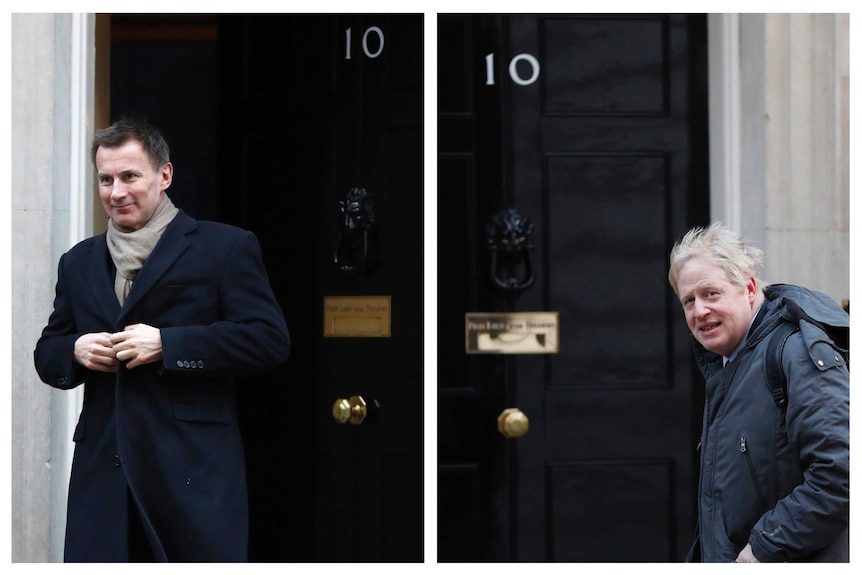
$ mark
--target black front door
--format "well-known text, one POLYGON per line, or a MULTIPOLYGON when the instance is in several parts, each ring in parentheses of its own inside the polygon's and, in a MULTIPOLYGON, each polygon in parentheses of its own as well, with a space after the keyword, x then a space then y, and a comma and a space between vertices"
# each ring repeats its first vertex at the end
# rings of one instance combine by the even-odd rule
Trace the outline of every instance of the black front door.
POLYGON ((423 127, 423 15, 251 15, 137 18, 151 32, 126 35, 112 68, 128 82, 112 84, 113 114, 131 111, 145 114, 174 141, 175 203, 201 219, 216 219, 252 230, 259 238, 274 291, 284 311, 293 340, 291 359, 283 368, 243 380, 239 395, 250 483, 250 561, 421 561, 423 557, 423 127), (167 37, 170 22, 186 23, 185 31, 167 37))
POLYGON ((695 521, 696 451, 701 396, 692 365, 687 330, 667 279, 667 256, 674 240, 691 225, 707 219, 705 124, 705 17, 684 15, 570 14, 566 15, 440 16, 438 56, 438 202, 439 299, 456 303, 438 311, 438 559, 442 561, 676 561, 685 555, 695 521), (558 349, 551 353, 512 353, 476 354, 465 354, 465 314, 473 312, 556 312, 558 319, 558 349), (488 248, 496 242, 488 221, 510 209, 527 221, 522 261, 511 276, 525 289, 507 290, 488 248), (526 432, 510 437, 505 425, 514 412, 528 424, 526 432))

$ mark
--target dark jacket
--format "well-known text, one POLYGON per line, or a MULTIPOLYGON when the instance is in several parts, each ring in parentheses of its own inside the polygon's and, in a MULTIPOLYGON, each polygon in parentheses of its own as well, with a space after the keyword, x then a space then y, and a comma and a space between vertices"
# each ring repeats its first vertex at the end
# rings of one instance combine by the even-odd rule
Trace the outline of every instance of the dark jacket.
POLYGON ((849 373, 842 356, 835 351, 828 336, 811 320, 849 327, 849 315, 825 295, 795 286, 780 284, 765 288, 766 299, 748 333, 746 346, 731 363, 722 368, 722 358, 694 341, 696 360, 706 380, 705 410, 700 450, 701 470, 698 501, 699 515, 699 537, 688 559, 709 562, 732 562, 748 542, 760 562, 793 561, 848 561, 849 485, 849 373), (802 309, 810 318, 799 320, 800 330, 787 339, 782 364, 789 384, 786 410, 777 406, 766 384, 764 365, 765 339, 781 320, 796 320, 802 309))
POLYGON ((222 224, 196 221, 180 210, 139 272, 122 310, 114 293, 114 269, 103 234, 80 242, 60 259, 53 312, 35 348, 35 365, 41 379, 55 388, 70 389, 84 383, 83 407, 73 438, 76 444, 70 479, 65 554, 66 561, 128 561, 128 499, 134 502, 157 561, 246 561, 248 520, 244 456, 234 399, 234 376, 272 368, 287 360, 290 342, 283 314, 272 293, 257 240, 252 233, 222 224), (73 345, 80 335, 92 332, 116 332, 136 322, 160 328, 164 360, 114 374, 86 370, 73 360, 73 345))

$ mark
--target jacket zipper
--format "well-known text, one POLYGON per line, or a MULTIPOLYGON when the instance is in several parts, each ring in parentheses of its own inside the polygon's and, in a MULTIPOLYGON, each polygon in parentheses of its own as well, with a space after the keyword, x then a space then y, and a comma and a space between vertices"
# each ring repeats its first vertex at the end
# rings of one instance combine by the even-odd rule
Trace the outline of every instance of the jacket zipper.
POLYGON ((743 456, 748 467, 753 486, 760 502, 762 510, 766 510, 766 499, 759 484, 752 459, 747 445, 747 441, 744 435, 741 435, 739 439, 739 446, 740 452, 743 456))

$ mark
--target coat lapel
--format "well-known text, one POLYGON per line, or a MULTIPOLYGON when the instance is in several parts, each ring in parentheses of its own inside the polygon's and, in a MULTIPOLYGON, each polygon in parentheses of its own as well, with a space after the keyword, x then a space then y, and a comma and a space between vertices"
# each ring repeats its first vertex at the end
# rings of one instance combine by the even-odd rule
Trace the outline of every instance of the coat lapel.
POLYGON ((189 242, 186 236, 196 228, 196 221, 181 210, 165 230, 161 238, 139 272, 134 282, 118 319, 118 325, 123 327, 123 320, 144 296, 159 280, 189 246, 189 242))
POLYGON ((84 265, 87 271, 88 283, 92 291, 93 296, 98 304, 108 324, 113 325, 120 312, 120 306, 113 288, 115 271, 107 247, 105 236, 103 235, 93 243, 89 261, 84 265))

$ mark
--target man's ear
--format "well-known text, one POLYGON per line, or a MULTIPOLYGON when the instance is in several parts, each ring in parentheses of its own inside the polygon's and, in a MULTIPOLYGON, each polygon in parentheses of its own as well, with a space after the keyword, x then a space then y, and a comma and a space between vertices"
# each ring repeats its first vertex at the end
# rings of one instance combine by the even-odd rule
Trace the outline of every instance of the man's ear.
POLYGON ((754 303, 756 299, 758 290, 758 282, 757 278, 751 277, 748 281, 746 288, 750 303, 754 303))
POLYGON ((160 173, 161 183, 160 190, 163 191, 167 189, 172 183, 173 168, 172 163, 168 162, 162 166, 160 173))

